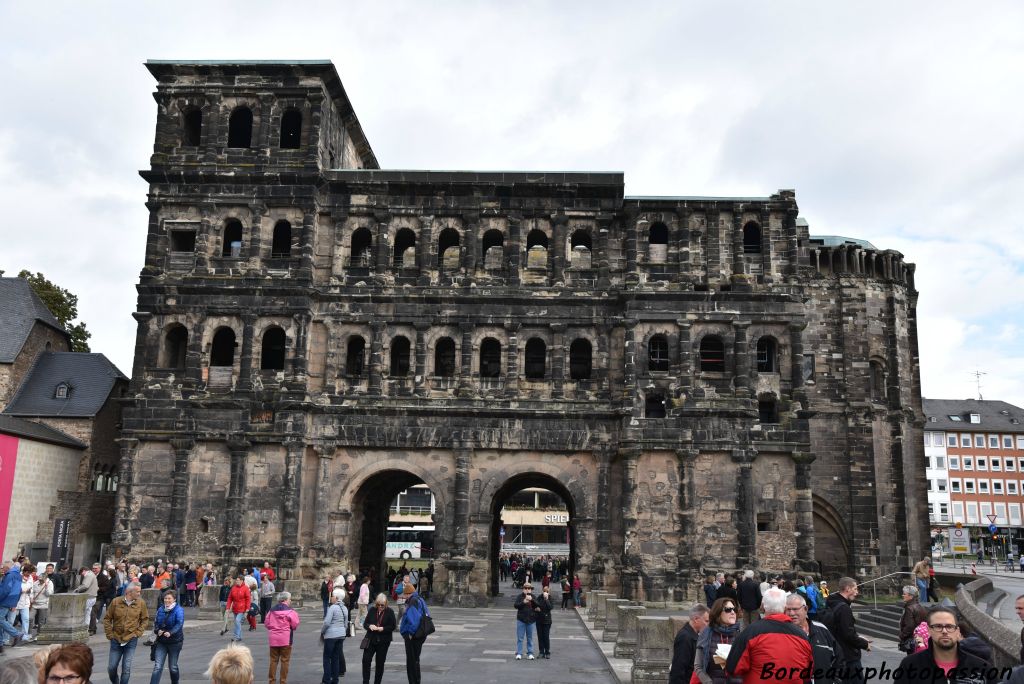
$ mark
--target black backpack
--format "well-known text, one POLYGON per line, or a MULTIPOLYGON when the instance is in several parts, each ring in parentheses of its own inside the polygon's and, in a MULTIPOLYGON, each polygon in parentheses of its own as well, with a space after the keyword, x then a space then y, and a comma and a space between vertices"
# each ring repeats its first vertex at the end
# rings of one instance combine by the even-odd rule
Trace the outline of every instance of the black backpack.
POLYGON ((815 619, 818 622, 822 624, 828 629, 830 633, 835 634, 835 604, 826 602, 823 607, 819 610, 815 619))

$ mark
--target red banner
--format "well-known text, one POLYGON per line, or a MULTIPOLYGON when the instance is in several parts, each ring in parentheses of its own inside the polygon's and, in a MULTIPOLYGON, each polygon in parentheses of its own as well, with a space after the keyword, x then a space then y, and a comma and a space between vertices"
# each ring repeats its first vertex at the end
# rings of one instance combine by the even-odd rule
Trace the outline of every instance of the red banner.
POLYGON ((6 550, 6 536, 11 505, 19 438, 0 433, 0 542, 5 546, 2 550, 5 559, 18 550, 16 549, 6 550))

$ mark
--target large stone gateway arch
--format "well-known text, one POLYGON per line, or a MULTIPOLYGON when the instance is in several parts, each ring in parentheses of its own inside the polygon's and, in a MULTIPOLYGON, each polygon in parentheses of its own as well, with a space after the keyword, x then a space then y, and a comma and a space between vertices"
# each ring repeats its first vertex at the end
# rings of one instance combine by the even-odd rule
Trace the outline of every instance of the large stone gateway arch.
POLYGON ((811 235, 790 190, 761 197, 625 197, 622 173, 417 172, 380 170, 333 65, 327 62, 149 62, 157 82, 157 128, 148 180, 148 243, 138 289, 136 359, 124 423, 115 542, 131 556, 210 560, 228 566, 272 558, 287 576, 313 579, 328 570, 379 564, 386 508, 394 494, 413 483, 426 483, 436 496, 436 587, 453 603, 476 604, 493 591, 496 518, 502 499, 518 486, 542 486, 562 496, 570 512, 574 563, 585 583, 655 603, 697 594, 704 571, 753 567, 777 572, 817 568, 816 533, 826 534, 830 569, 870 575, 895 570, 926 552, 927 534, 913 264, 861 240, 811 235), (232 130, 233 113, 244 107, 252 114, 252 130, 232 130), (285 118, 291 142, 299 120, 298 148, 279 146, 285 118))

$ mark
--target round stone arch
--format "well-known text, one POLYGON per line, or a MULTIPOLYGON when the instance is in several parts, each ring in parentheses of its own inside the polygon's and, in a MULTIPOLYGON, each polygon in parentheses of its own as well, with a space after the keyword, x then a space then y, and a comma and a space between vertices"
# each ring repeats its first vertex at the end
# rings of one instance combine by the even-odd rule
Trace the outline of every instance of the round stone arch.
POLYGON ((334 547, 342 550, 343 559, 353 570, 367 568, 383 559, 383 547, 373 549, 367 543, 366 534, 374 531, 365 529, 365 525, 386 526, 391 500, 399 492, 415 484, 423 483, 429 487, 435 499, 435 511, 433 518, 435 529, 435 547, 432 554, 435 559, 446 553, 449 545, 447 530, 451 527, 445 522, 449 507, 449 483, 430 469, 411 459, 390 457, 368 463, 349 474, 332 510, 347 517, 348 523, 344 529, 335 529, 334 547), (369 553, 370 557, 362 558, 369 553))
POLYGON ((566 504, 570 520, 570 551, 569 556, 570 572, 574 572, 592 556, 593 534, 580 535, 580 522, 593 523, 593 513, 590 509, 591 499, 585 489, 583 476, 593 471, 588 465, 578 464, 579 478, 567 468, 544 462, 519 463, 524 469, 518 472, 497 471, 484 482, 471 513, 471 520, 482 522, 487 526, 487 578, 486 587, 489 595, 497 595, 499 588, 499 575, 497 563, 500 546, 500 509, 508 496, 527 487, 540 487, 558 494, 566 504))
POLYGON ((849 574, 852 566, 852 556, 850 548, 851 537, 844 518, 834 506, 818 494, 812 494, 812 519, 813 519, 815 558, 823 575, 849 574))

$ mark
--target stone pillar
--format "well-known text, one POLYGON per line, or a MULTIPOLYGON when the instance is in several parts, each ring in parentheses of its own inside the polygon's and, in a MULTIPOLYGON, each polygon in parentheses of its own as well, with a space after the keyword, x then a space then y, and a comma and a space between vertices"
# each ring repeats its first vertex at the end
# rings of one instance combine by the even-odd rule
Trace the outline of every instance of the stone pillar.
POLYGON ((300 271, 299 278, 312 279, 314 264, 314 246, 315 240, 316 222, 318 211, 316 207, 308 208, 303 215, 303 220, 300 237, 300 271))
MULTIPOLYGON (((795 206, 790 205, 786 210, 783 220, 783 232, 786 238, 787 246, 787 253, 785 259, 785 273, 788 279, 795 279, 797 275, 799 266, 799 252, 796 222, 798 211, 795 206)), ((820 270, 820 266, 816 265, 817 269, 820 270)), ((817 251, 815 251, 815 257, 817 257, 817 251)))
POLYGON ((461 367, 457 395, 465 398, 472 397, 474 394, 472 379, 472 368, 473 346, 472 340, 473 324, 465 322, 460 324, 461 340, 460 348, 461 356, 461 367))
POLYGON ((771 213, 767 204, 762 209, 760 218, 761 228, 761 254, 763 278, 765 283, 773 283, 772 246, 770 225, 771 217, 771 213))
POLYGON ((677 244, 677 270, 681 277, 679 280, 689 283, 691 274, 690 253, 690 245, 691 237, 690 222, 692 211, 690 208, 684 207, 677 210, 678 233, 677 244))
POLYGON ((686 600, 691 588, 699 592, 701 582, 700 557, 692 540, 699 537, 696 520, 697 492, 695 469, 695 463, 699 453, 697 449, 677 449, 676 453, 679 465, 679 481, 680 541, 677 551, 677 575, 680 594, 674 597, 676 601, 686 600))
POLYGON ((333 547, 333 538, 330 538, 330 523, 329 516, 331 508, 332 491, 343 489, 344 482, 331 481, 331 464, 337 447, 332 443, 325 443, 313 447, 318 457, 318 467, 313 540, 313 547, 318 549, 322 555, 329 556, 333 547))
MULTIPOLYGON (((151 201, 146 203, 149 214, 144 267, 141 276, 155 276, 163 272, 163 264, 168 250, 162 248, 162 244, 167 241, 162 239, 164 231, 161 225, 160 216, 161 204, 151 201)), ((197 236, 196 252, 199 253, 199 236, 197 236)))
POLYGON ((293 564, 298 554, 299 549, 298 538, 298 519, 301 503, 302 464, 305 453, 305 443, 298 436, 285 439, 286 457, 283 487, 282 518, 281 545, 277 551, 278 559, 289 561, 293 564))
MULTIPOLYGON (((145 367, 155 367, 159 362, 148 350, 153 349, 158 351, 164 340, 158 338, 156 346, 148 344, 149 330, 149 325, 153 317, 150 312, 133 312, 132 317, 137 321, 137 329, 134 360, 132 372, 132 379, 143 379, 145 367)), ((157 336, 160 337, 160 331, 156 331, 157 336)))
POLYGON ((615 599, 616 595, 609 592, 599 592, 596 596, 594 618, 594 625, 595 629, 604 630, 606 625, 607 617, 607 601, 610 599, 615 599))
POLYGON ((794 452, 792 456, 795 464, 795 485, 796 537, 797 548, 796 557, 793 561, 793 567, 798 570, 814 572, 818 570, 815 553, 812 494, 813 490, 812 483, 811 465, 815 459, 814 454, 803 452, 794 452))
POLYGON ((625 323, 624 350, 624 384, 622 400, 623 408, 629 409, 632 417, 639 418, 641 414, 636 398, 637 390, 637 364, 638 352, 635 333, 637 324, 636 319, 627 319, 625 323))
MULTIPOLYGON (((220 585, 214 585, 203 585, 200 589, 198 596, 198 605, 200 614, 206 619, 214 619, 220 616, 222 612, 219 602, 220 585)), ((150 617, 155 617, 155 611, 150 617)))
POLYGON ((596 243, 597 251, 597 289, 607 289, 610 285, 610 275, 609 250, 608 239, 611 229, 613 218, 608 215, 600 215, 597 220, 597 239, 596 243))
POLYGON ((295 316, 296 327, 297 331, 293 359, 294 378, 296 383, 300 386, 304 386, 307 378, 308 356, 310 352, 308 340, 312 316, 306 312, 295 316))
POLYGON ((518 287, 521 281, 520 270, 521 257, 523 250, 522 246, 521 225, 520 217, 508 217, 508 230, 509 234, 508 243, 506 247, 507 269, 508 270, 507 281, 510 287, 518 287))
POLYGON ((751 384, 751 357, 747 331, 750 325, 750 321, 733 321, 734 335, 734 354, 736 395, 740 397, 748 397, 752 395, 751 384))
POLYGON ((246 463, 251 443, 240 437, 230 439, 227 443, 230 454, 230 477, 227 501, 227 520, 225 536, 225 543, 221 548, 221 553, 225 561, 230 563, 236 561, 241 548, 242 521, 245 504, 246 484, 246 463))
POLYGON ((504 325, 508 340, 506 351, 505 398, 515 399, 518 394, 519 371, 518 366, 518 334, 521 324, 517 322, 508 322, 504 325))
POLYGON ((645 606, 630 605, 616 606, 616 611, 619 615, 618 620, 619 629, 613 653, 613 657, 631 659, 636 651, 638 626, 638 618, 646 613, 645 606))
POLYGON ((162 597, 163 591, 157 588, 141 589, 141 598, 147 607, 151 621, 156 617, 162 597))
MULTIPOLYGON (((470 213, 465 216, 466 226, 463 236, 463 242, 461 266, 466 276, 463 282, 464 286, 469 287, 475 280, 480 241, 479 236, 479 224, 480 218, 478 213, 470 213)), ((482 262, 482 255, 478 261, 482 262)))
POLYGON ((675 636, 671 619, 666 617, 640 616, 637 620, 637 642, 631 675, 631 684, 662 684, 667 681, 671 664, 673 642, 675 636))
POLYGON ((738 281, 743 283, 745 272, 743 234, 743 227, 742 208, 740 204, 733 209, 731 242, 732 250, 732 270, 734 283, 738 281))
POLYGON ((611 542, 611 518, 612 514, 609 509, 610 503, 610 477, 611 445, 601 444, 595 451, 595 460, 597 464, 597 522, 596 526, 597 536, 597 544, 599 553, 608 549, 611 542))
POLYGON ((87 595, 83 593, 64 593, 52 595, 49 600, 49 615, 46 623, 40 630, 36 641, 41 645, 64 643, 75 641, 84 642, 89 638, 86 610, 87 595))
POLYGON ((551 217, 552 240, 549 253, 550 257, 552 282, 565 282, 566 276, 565 272, 567 259, 565 254, 566 248, 568 217, 561 215, 551 217))
POLYGON ((459 448, 455 450, 455 472, 453 498, 454 504, 453 539, 452 556, 462 558, 466 557, 468 549, 469 510, 470 486, 469 473, 472 455, 471 449, 459 448))
POLYGON ((563 395, 565 376, 565 340, 566 324, 559 324, 550 325, 553 335, 553 342, 551 350, 551 368, 552 390, 551 397, 560 399, 563 395))
POLYGON ((417 396, 426 397, 428 392, 426 373, 426 334, 430 328, 430 324, 426 322, 418 322, 414 325, 415 331, 415 357, 414 392, 417 396))
POLYGON ((236 387, 237 391, 249 391, 252 387, 253 357, 254 335, 254 325, 256 321, 256 316, 252 314, 246 314, 242 316, 243 326, 243 330, 241 352, 239 363, 239 375, 236 387))
POLYGON ((706 206, 705 214, 706 226, 706 252, 704 256, 706 265, 706 276, 709 287, 721 280, 722 265, 721 242, 721 212, 714 202, 709 202, 706 206))
POLYGON ((375 220, 375 225, 373 271, 378 275, 386 273, 390 271, 390 254, 389 225, 390 215, 386 212, 376 212, 374 216, 375 220))
POLYGON ((602 641, 607 642, 614 643, 618 637, 620 625, 620 620, 621 614, 618 610, 619 607, 632 605, 632 602, 626 599, 610 598, 605 600, 605 624, 602 636, 602 641))
POLYGON ((251 220, 248 230, 247 241, 243 232, 244 251, 241 255, 247 268, 259 268, 262 245, 262 229, 263 219, 267 211, 266 205, 259 203, 249 204, 249 209, 251 220))
POLYGON ((789 325, 791 355, 791 382, 793 399, 801 404, 802 408, 807 409, 807 397, 804 382, 803 367, 804 357, 803 331, 806 326, 805 322, 789 325))
POLYGON ((679 389, 678 408, 682 410, 693 389, 694 367, 694 352, 692 344, 692 323, 685 319, 677 319, 678 333, 678 360, 679 374, 677 379, 679 389))
POLYGON ((736 495, 737 534, 738 538, 736 564, 737 568, 757 567, 756 550, 756 517, 754 488, 752 474, 752 467, 756 454, 756 450, 739 448, 732 451, 732 461, 738 464, 738 471, 736 495))
POLYGON ((117 503, 112 541, 120 555, 128 555, 134 538, 131 526, 135 517, 132 512, 134 501, 134 479, 135 461, 140 442, 136 439, 128 438, 121 438, 117 440, 120 448, 119 478, 117 496, 117 503))
POLYGON ((167 554, 172 557, 179 557, 184 553, 186 541, 185 536, 186 521, 189 505, 189 465, 191 452, 195 445, 194 440, 187 439, 171 439, 170 444, 174 453, 168 533, 168 542, 167 554))
POLYGON ((419 271, 419 276, 417 281, 417 285, 422 287, 429 286, 432 280, 431 273, 435 266, 435 261, 431 259, 432 231, 433 217, 428 215, 420 218, 420 227, 417 244, 417 264, 419 271))
POLYGON ((627 286, 636 286, 639 282, 638 249, 638 217, 634 214, 625 216, 625 282, 627 286))
POLYGON ((588 592, 587 605, 587 619, 591 622, 596 622, 598 611, 600 597, 603 596, 615 598, 613 593, 602 590, 592 590, 588 592))
POLYGON ((370 346, 368 393, 371 396, 380 396, 382 393, 382 347, 385 330, 385 324, 382 322, 372 322, 371 327, 372 337, 370 346))
POLYGON ((185 367, 186 384, 190 389, 194 389, 203 383, 203 336, 204 328, 203 324, 198 322, 193 324, 189 333, 188 345, 186 353, 186 369, 185 367))

